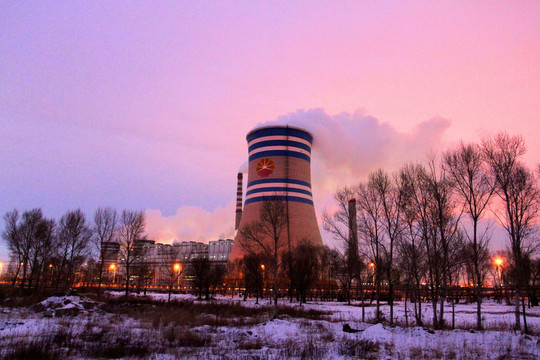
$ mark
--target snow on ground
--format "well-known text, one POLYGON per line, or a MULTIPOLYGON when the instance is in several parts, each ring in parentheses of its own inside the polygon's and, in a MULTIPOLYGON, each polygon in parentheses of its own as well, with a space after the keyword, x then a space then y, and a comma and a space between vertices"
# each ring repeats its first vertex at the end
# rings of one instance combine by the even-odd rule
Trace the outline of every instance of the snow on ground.
MULTIPOLYGON (((434 330, 417 326, 404 327, 362 322, 362 310, 359 303, 350 305, 334 302, 311 302, 302 306, 282 300, 281 305, 307 310, 311 309, 328 312, 322 319, 313 320, 284 314, 274 321, 265 319, 246 325, 217 326, 211 322, 188 329, 182 323, 158 324, 149 324, 125 314, 113 314, 97 309, 86 310, 83 304, 87 299, 75 296, 50 298, 40 303, 41 309, 9 308, 0 306, 0 350, 0 356, 23 339, 37 339, 48 333, 68 332, 74 340, 67 341, 57 340, 60 347, 78 346, 86 355, 72 355, 72 359, 112 357, 96 347, 123 345, 123 358, 150 358, 154 359, 195 358, 270 358, 315 358, 336 359, 355 358, 378 359, 540 359, 540 308, 528 309, 528 324, 536 335, 525 335, 508 330, 512 327, 514 319, 513 306, 487 301, 483 306, 483 321, 487 330, 475 332, 476 304, 460 304, 456 306, 456 330, 434 330), (66 307, 74 307, 82 310, 76 314, 47 317, 44 309, 60 309, 66 307), (345 323, 354 331, 344 332, 345 323)), ((253 309, 267 309, 270 305, 268 299, 259 300, 259 304, 255 304, 255 300, 219 296, 210 302, 215 304, 234 303, 253 309)), ((398 302, 395 307, 395 320, 401 324, 405 323, 404 303, 398 302)), ((188 300, 197 303, 209 303, 190 295, 174 294, 172 300, 188 300)), ((430 325, 432 315, 430 304, 423 303, 424 325, 430 325)), ((367 321, 371 321, 375 316, 375 305, 365 307, 367 321)), ((148 294, 154 300, 166 302, 168 294, 148 294)), ((451 323, 451 305, 445 308, 447 323, 451 323)), ((389 306, 383 305, 380 309, 387 318, 389 312, 389 306)), ((412 323, 412 311, 408 319, 412 323)))

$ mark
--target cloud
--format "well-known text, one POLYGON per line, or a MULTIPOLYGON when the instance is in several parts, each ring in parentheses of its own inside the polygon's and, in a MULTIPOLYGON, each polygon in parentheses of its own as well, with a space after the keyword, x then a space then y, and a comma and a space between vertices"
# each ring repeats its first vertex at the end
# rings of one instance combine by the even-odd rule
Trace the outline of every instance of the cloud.
POLYGON ((147 224, 147 230, 150 239, 165 243, 171 243, 176 240, 183 241, 193 241, 206 242, 223 238, 232 238, 234 234, 234 224, 235 202, 232 201, 223 207, 217 207, 212 211, 208 211, 198 206, 185 206, 178 208, 175 214, 170 216, 164 216, 160 210, 156 209, 150 209, 145 211, 147 224))

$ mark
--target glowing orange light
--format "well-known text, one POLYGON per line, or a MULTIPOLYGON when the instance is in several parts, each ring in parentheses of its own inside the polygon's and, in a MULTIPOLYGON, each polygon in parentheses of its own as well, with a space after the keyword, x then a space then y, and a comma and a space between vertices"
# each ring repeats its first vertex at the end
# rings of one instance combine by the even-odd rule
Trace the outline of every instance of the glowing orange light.
POLYGON ((496 258, 494 261, 497 266, 501 266, 503 262, 503 259, 501 258, 496 258))
POLYGON ((261 268, 264 272, 265 268, 265 265, 263 264, 261 264, 261 268))
POLYGON ((116 268, 116 264, 112 264, 108 267, 112 270, 115 270, 116 268))
POLYGON ((375 264, 372 262, 368 264, 370 265, 369 266, 373 268, 374 266, 375 268, 375 264))
POLYGON ((175 263, 174 266, 174 270, 176 271, 180 271, 181 267, 181 264, 177 263, 175 263))

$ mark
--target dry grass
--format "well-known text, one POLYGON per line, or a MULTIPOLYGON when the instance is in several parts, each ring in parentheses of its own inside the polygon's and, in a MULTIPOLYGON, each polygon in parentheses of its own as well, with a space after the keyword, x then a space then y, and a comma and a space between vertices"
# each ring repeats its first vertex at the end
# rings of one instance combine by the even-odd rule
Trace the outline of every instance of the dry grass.
MULTIPOLYGON (((37 336, 4 338, 0 343, 0 357, 7 359, 101 358, 105 359, 126 358, 170 357, 175 358, 221 358, 250 359, 265 358, 288 359, 318 359, 332 357, 371 359, 382 358, 411 359, 483 359, 485 347, 474 343, 466 343, 461 346, 448 347, 443 343, 424 346, 399 348, 390 340, 370 341, 341 332, 341 325, 336 323, 330 312, 310 309, 304 306, 280 305, 279 310, 280 318, 292 324, 291 329, 297 326, 296 336, 279 340, 271 336, 265 336, 266 326, 256 326, 268 322, 272 314, 272 306, 250 307, 241 302, 197 301, 183 300, 166 303, 143 297, 131 298, 103 298, 101 308, 95 313, 71 317, 49 319, 51 326, 37 336), (88 317, 81 322, 83 316, 88 317)), ((500 341, 493 350, 494 357, 501 359, 517 355, 525 359, 530 358, 530 340, 523 336, 523 345, 500 341)), ((26 310, 30 317, 36 317, 32 311, 26 310)), ((22 308, 15 311, 24 315, 22 308)))

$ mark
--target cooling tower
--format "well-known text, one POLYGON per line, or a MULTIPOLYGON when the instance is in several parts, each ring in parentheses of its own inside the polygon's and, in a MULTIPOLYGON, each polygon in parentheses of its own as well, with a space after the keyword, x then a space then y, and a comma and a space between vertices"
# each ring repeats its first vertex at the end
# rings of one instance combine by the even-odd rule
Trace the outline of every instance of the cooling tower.
POLYGON ((256 129, 247 134, 248 153, 249 161, 247 187, 242 215, 230 259, 233 260, 243 256, 245 252, 240 246, 242 228, 248 224, 259 220, 261 204, 265 200, 277 196, 285 202, 287 217, 287 229, 283 230, 284 241, 292 247, 303 239, 309 239, 313 244, 322 246, 322 240, 318 226, 313 203, 310 168, 311 156, 311 149, 313 138, 310 133, 302 129, 285 126, 273 126, 256 129))

